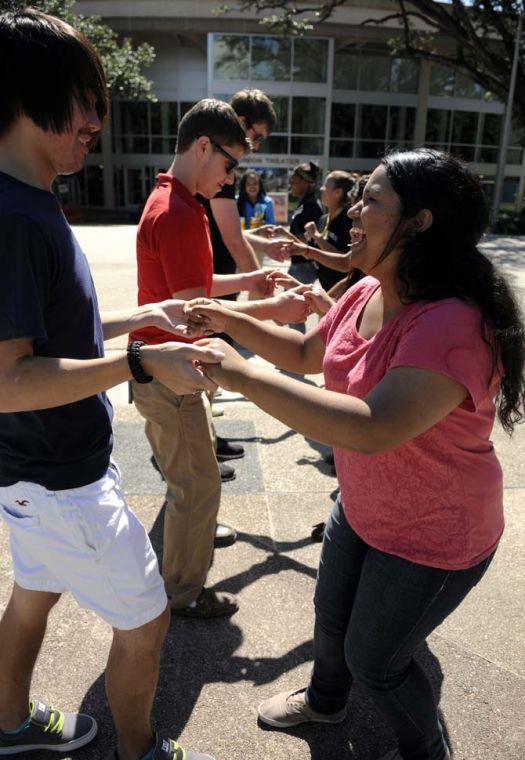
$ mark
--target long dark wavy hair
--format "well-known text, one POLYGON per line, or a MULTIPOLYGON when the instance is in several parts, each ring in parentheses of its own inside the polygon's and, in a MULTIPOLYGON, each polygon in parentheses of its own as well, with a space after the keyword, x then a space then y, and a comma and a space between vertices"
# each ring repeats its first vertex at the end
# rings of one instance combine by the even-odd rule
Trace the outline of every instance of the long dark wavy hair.
POLYGON ((259 182, 259 190, 257 196, 256 203, 262 201, 266 194, 262 178, 259 173, 253 170, 247 170, 240 180, 239 193, 237 200, 237 206, 239 211, 239 215, 243 217, 245 213, 245 204, 249 199, 246 190, 246 182, 250 176, 256 176, 259 182))
POLYGON ((475 304, 481 312, 483 337, 492 349, 494 368, 499 359, 503 369, 503 378, 496 402, 498 416, 505 430, 510 434, 515 424, 523 420, 525 401, 525 335, 522 314, 506 280, 493 264, 477 247, 489 221, 487 202, 478 178, 462 162, 447 154, 429 148, 405 152, 393 152, 381 159, 389 180, 401 203, 401 219, 379 260, 384 260, 395 247, 402 248, 397 268, 398 293, 402 302, 433 301, 454 297, 475 304), (406 222, 423 209, 429 209, 433 216, 433 223, 424 231, 407 228, 406 222))

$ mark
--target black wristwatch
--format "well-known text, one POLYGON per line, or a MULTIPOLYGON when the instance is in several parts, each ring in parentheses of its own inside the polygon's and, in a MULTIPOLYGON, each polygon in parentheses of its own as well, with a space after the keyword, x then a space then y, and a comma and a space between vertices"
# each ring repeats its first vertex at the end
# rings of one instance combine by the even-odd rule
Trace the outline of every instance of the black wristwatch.
POLYGON ((138 383, 143 384, 151 382, 153 380, 153 376, 147 375, 141 363, 140 350, 145 343, 144 341, 136 340, 129 343, 127 349, 127 357, 130 370, 134 380, 138 383))

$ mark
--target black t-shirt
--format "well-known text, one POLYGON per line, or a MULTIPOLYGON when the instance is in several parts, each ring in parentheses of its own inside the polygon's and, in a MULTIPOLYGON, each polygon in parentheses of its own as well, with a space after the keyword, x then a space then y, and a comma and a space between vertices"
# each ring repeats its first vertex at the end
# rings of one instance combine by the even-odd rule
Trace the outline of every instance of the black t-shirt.
MULTIPOLYGON (((104 355, 102 330, 95 291, 88 264, 53 194, 28 185, 0 172, 0 341, 27 338, 33 340, 34 356, 93 360, 104 355)), ((80 401, 45 410, 0 414, 0 486, 7 486, 21 480, 37 483, 52 491, 85 486, 102 477, 108 467, 112 445, 112 407, 104 392, 80 401)))
MULTIPOLYGON (((319 199, 312 192, 304 197, 292 215, 290 227, 290 232, 295 235, 304 235, 305 226, 308 222, 312 221, 316 222, 323 214, 323 207, 319 199)), ((305 262, 304 258, 300 256, 291 256, 292 263, 305 262)))
MULTIPOLYGON (((342 253, 347 253, 350 242, 350 230, 352 223, 347 214, 346 209, 342 209, 328 224, 329 215, 327 214, 320 218, 317 223, 317 227, 320 232, 324 231, 328 222, 327 232, 325 236, 328 243, 329 243, 342 253)), ((328 290, 334 285, 346 276, 345 274, 318 263, 318 277, 323 289, 328 290)))
MULTIPOLYGON (((212 244, 214 264, 214 272, 220 274, 233 274, 236 270, 236 264, 227 247, 220 232, 211 208, 211 204, 209 200, 198 194, 197 198, 204 207, 209 221, 211 242, 212 244)), ((235 184, 230 185, 224 185, 221 191, 214 198, 224 198, 234 200, 236 195, 235 184)))

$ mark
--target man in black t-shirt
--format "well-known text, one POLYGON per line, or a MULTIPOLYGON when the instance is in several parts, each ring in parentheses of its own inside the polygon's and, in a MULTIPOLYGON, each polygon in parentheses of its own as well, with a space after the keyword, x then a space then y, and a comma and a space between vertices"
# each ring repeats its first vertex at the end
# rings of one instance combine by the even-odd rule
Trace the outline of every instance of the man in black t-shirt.
MULTIPOLYGON (((182 315, 182 302, 168 301, 101 316, 87 261, 50 188, 58 175, 79 172, 107 113, 107 87, 100 60, 88 40, 64 22, 34 10, 0 14, 0 81, 3 85, 0 118, 0 516, 9 529, 15 584, 0 626, 0 755, 22 754, 45 748, 67 753, 89 743, 98 731, 96 721, 88 715, 61 712, 37 700, 29 702, 32 673, 45 633, 48 615, 64 591, 70 592, 82 607, 93 610, 113 628, 113 640, 106 671, 106 690, 117 733, 119 759, 175 760, 184 754, 175 741, 153 735, 149 720, 157 682, 160 651, 170 618, 165 590, 149 538, 121 492, 118 468, 110 459, 112 444, 112 409, 104 390, 133 378, 141 383, 157 379, 181 395, 214 386, 193 363, 220 360, 205 349, 178 343, 158 347, 133 344, 131 350, 104 356, 103 341, 142 326, 153 325, 173 332, 182 315)), ((213 760, 206 754, 186 752, 187 760, 213 760)))
MULTIPOLYGON (((259 262, 250 243, 243 234, 236 201, 236 184, 226 186, 211 200, 197 196, 206 210, 210 228, 215 274, 232 274, 236 271, 247 272, 259 269, 259 262)), ((263 92, 257 89, 245 89, 235 93, 230 102, 242 125, 254 151, 259 150, 264 141, 270 134, 276 123, 276 114, 271 101, 263 92)), ((232 479, 236 473, 231 466, 224 464, 225 461, 244 457, 244 448, 238 444, 231 444, 228 440, 217 436, 217 457, 220 463, 222 479, 232 479)), ((218 524, 215 545, 229 545, 235 541, 236 532, 228 526, 218 524)), ((224 298, 235 300, 238 294, 232 294, 224 298)), ((229 336, 221 335, 226 340, 230 342, 229 336)))
MULTIPOLYGON (((259 268, 259 264, 252 247, 242 233, 239 214, 235 199, 235 185, 224 187, 212 200, 200 199, 206 209, 210 225, 210 230, 214 259, 214 273, 231 274, 237 270, 246 272, 259 268)), ((275 126, 276 114, 270 99, 262 91, 255 89, 245 89, 236 93, 230 100, 230 104, 236 112, 254 151, 258 151, 275 126)))

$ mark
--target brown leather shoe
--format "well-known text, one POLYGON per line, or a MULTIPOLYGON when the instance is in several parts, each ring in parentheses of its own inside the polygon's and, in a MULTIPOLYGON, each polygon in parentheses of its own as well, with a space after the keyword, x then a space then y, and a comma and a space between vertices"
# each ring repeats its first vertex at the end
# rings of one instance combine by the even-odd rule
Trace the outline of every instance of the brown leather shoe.
POLYGON ((236 598, 233 594, 225 592, 217 592, 212 589, 204 588, 196 601, 195 605, 181 608, 172 608, 171 613, 177 617, 181 617, 199 619, 210 619, 234 614, 238 609, 238 603, 236 598))

